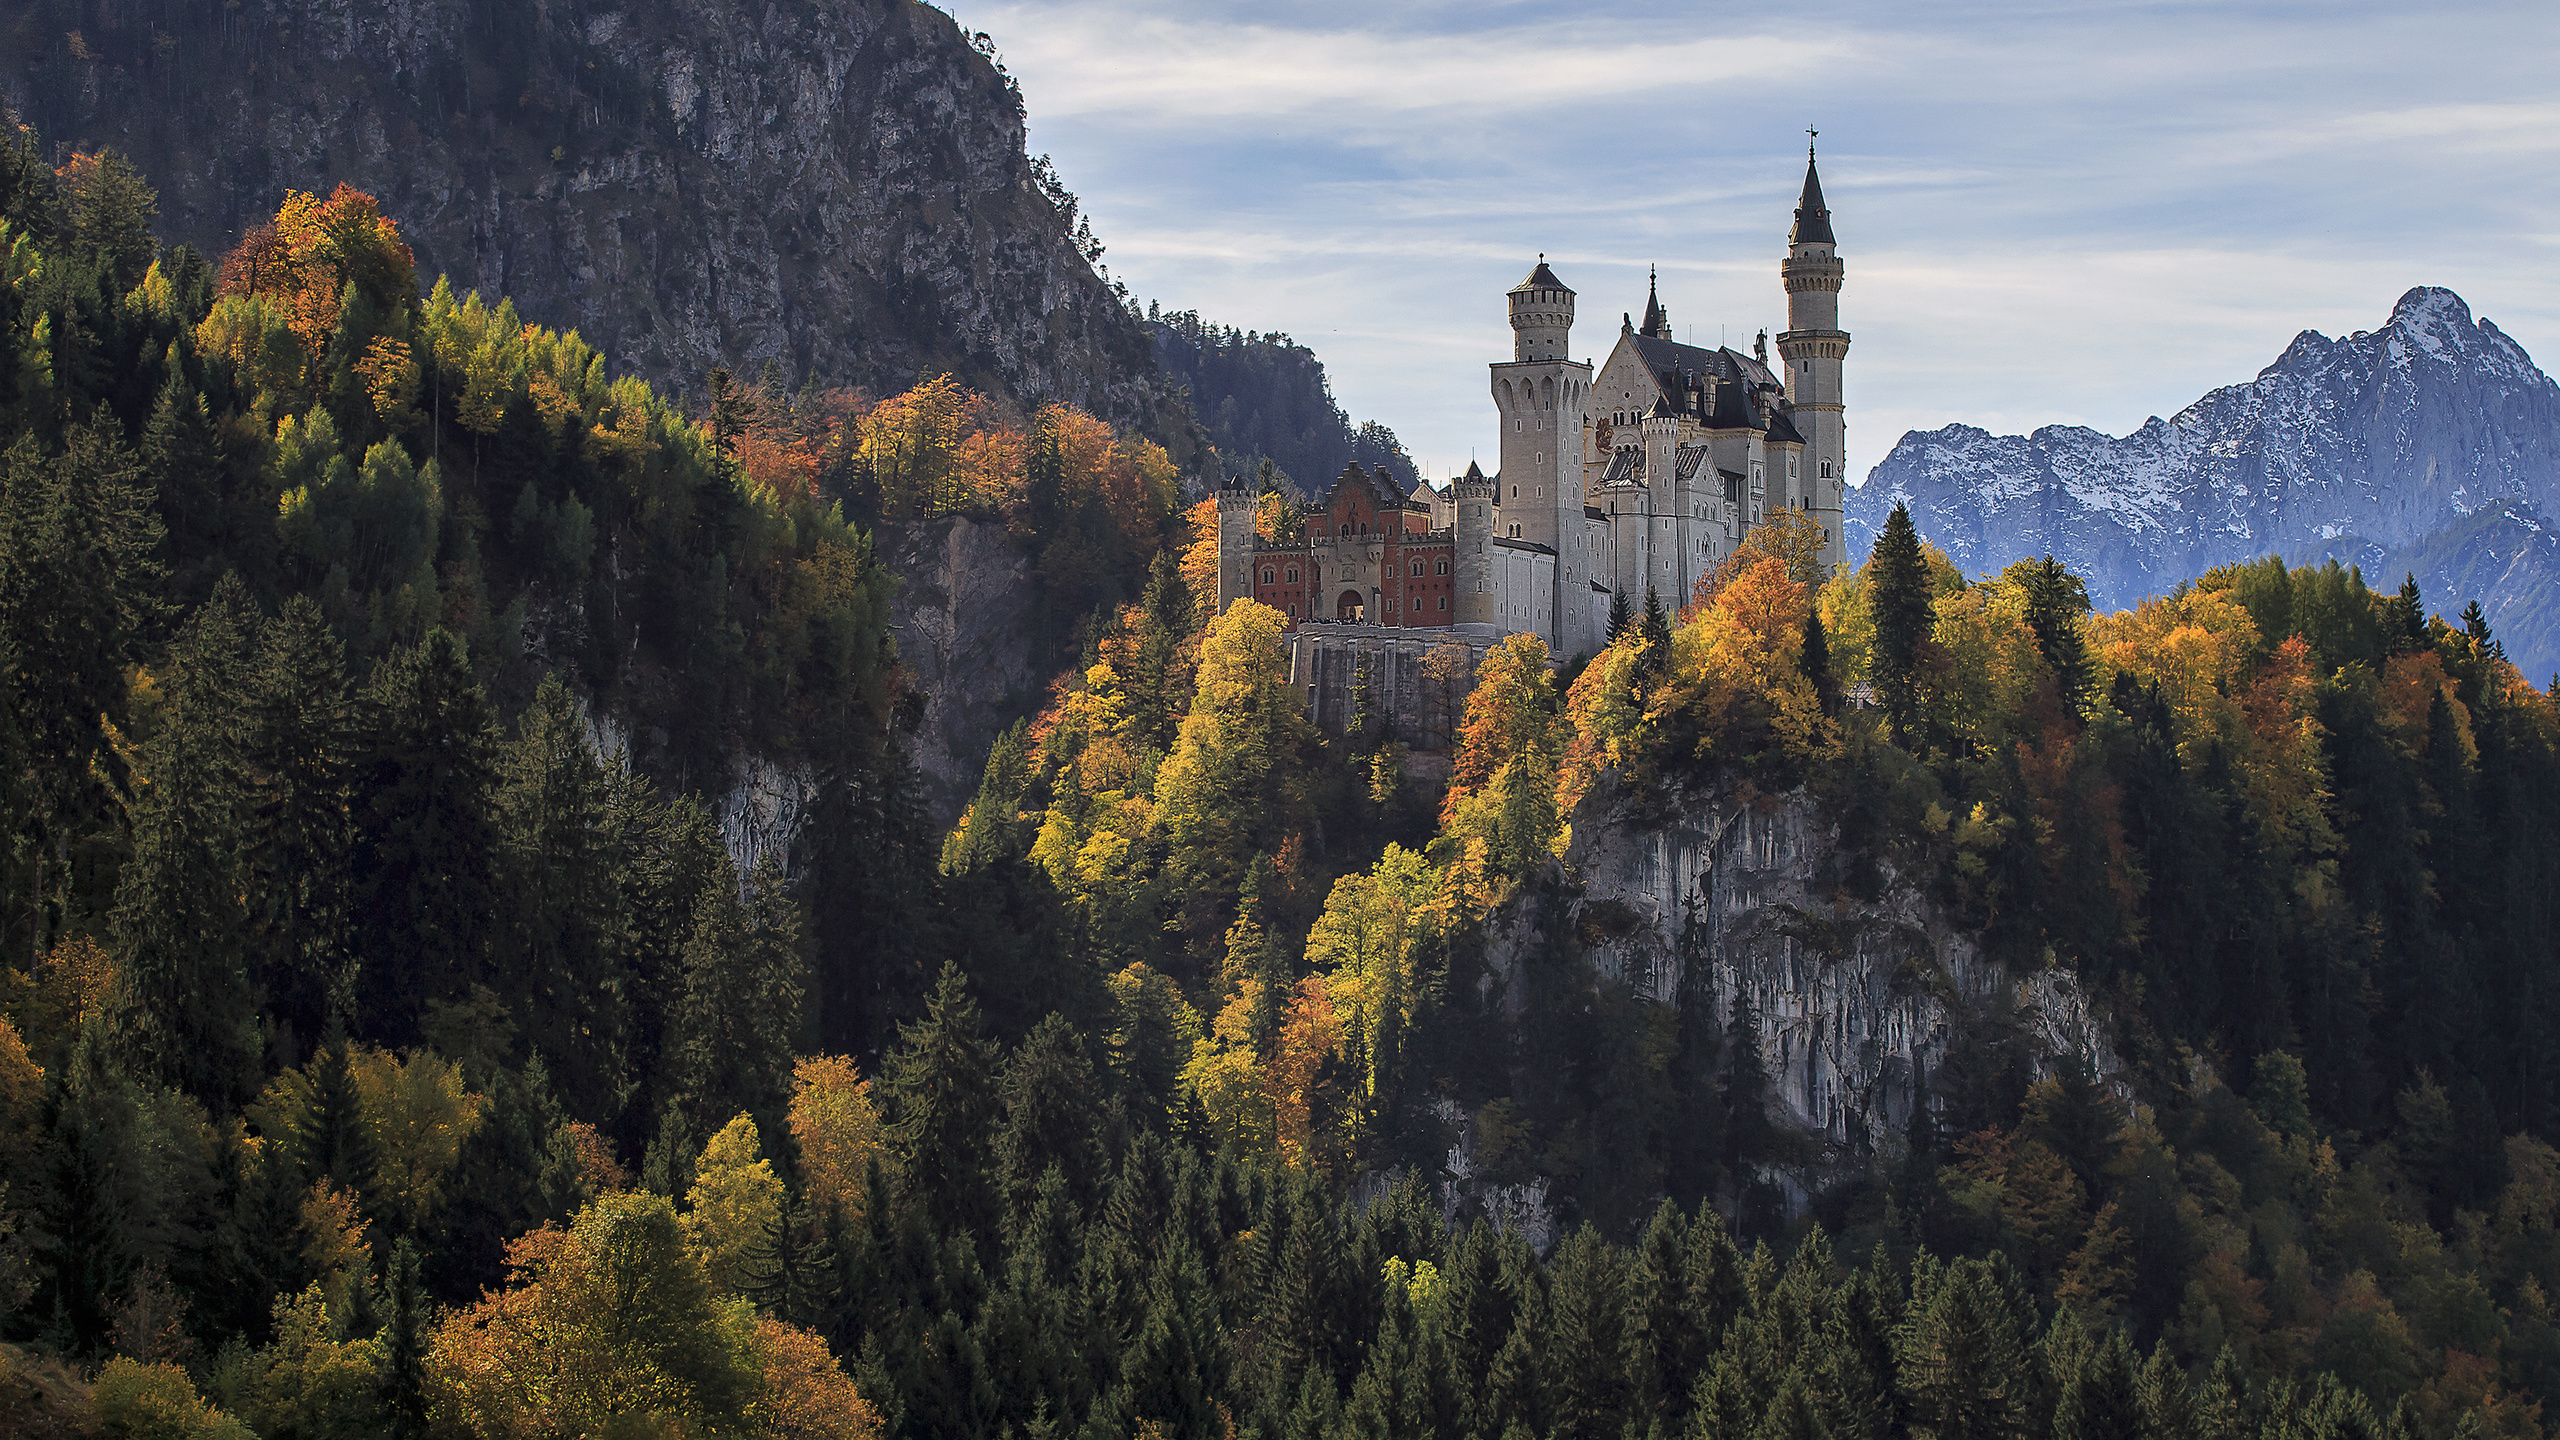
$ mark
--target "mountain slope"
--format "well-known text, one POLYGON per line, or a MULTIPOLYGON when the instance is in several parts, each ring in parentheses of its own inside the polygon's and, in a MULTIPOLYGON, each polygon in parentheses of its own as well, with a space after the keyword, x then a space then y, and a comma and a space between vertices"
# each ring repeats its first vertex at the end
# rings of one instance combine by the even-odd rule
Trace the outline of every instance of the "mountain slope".
POLYGON ((2099 607, 2121 605, 2217 565, 2274 551, 2296 561, 2329 557, 2364 566, 2370 582, 2386 586, 2415 571, 2432 607, 2449 613, 2477 597, 2526 673, 2543 674, 2560 658, 2560 628, 2542 596, 2560 573, 2560 550, 2545 519, 2560 498, 2560 390, 2513 341, 2445 288, 2419 287, 2402 296, 2384 327, 2334 340, 2308 330, 2251 382, 2215 390, 2178 414, 2118 439, 2083 427, 2047 427, 2027 436, 1998 436, 1964 425, 1907 434, 1850 500, 1851 547, 1863 548, 1896 502, 1907 502, 1921 531, 1967 571, 1995 569, 2020 556, 2050 552, 2082 572, 2099 607))
POLYGON ((1268 459, 1310 497, 1321 494, 1349 463, 1388 468, 1410 488, 1418 473, 1392 430, 1375 420, 1354 426, 1331 392, 1324 364, 1313 352, 1284 334, 1249 332, 1202 321, 1196 312, 1159 313, 1149 310, 1157 360, 1170 382, 1184 386, 1229 475, 1250 476, 1268 459))
POLYGON ((217 256, 293 189, 366 188, 404 220, 422 275, 513 297, 528 319, 571 328, 653 382, 694 386, 710 364, 889 391, 939 370, 1016 399, 1055 398, 1157 434, 1184 456, 1189 425, 1156 372, 1148 330, 1095 271, 1075 233, 1075 204, 1045 165, 1025 157, 1023 99, 983 36, 964 36, 947 14, 910 0, 763 7, 722 0, 573 0, 540 6, 409 0, 350 7, 319 0, 249 0, 218 8, 6 0, 0 26, 18 63, 0 78, 0 97, 57 146, 121 148, 161 187, 161 233, 217 256))

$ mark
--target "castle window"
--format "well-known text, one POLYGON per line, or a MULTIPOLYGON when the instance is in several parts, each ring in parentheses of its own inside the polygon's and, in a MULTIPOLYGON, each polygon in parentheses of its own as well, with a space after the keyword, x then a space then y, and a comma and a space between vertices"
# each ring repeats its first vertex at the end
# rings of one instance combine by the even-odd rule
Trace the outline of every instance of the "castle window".
POLYGON ((1265 585, 1275 584, 1275 571, 1266 567, 1262 572, 1261 583, 1265 585))
POLYGON ((1342 523, 1339 528, 1339 535, 1342 537, 1349 537, 1352 532, 1349 523, 1342 523))
POLYGON ((1290 603, 1287 607, 1287 614, 1292 621, 1298 618, 1298 606, 1294 603, 1290 603))
POLYGON ((1448 597, 1445 595, 1439 596, 1438 609, 1445 612, 1448 608, 1448 597))
POLYGON ((1425 573, 1424 562, 1418 559, 1411 562, 1410 574, 1414 576, 1420 576, 1425 573))
POLYGON ((1446 559, 1442 559, 1436 562, 1435 574, 1445 575, 1449 573, 1449 563, 1446 559))
POLYGON ((1286 578, 1288 583, 1295 584, 1299 582, 1300 578, 1300 574, 1298 568, 1292 567, 1287 572, 1286 578))

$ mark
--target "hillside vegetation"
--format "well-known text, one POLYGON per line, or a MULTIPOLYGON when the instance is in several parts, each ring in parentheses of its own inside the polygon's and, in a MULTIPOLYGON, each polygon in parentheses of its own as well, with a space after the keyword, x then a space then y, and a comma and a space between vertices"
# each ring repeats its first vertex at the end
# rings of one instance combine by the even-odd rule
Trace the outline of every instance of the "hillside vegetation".
POLYGON ((30 136, 0 152, 0 777, 0 1334, 0 1428, 37 1435, 1447 1436, 2535 1435, 2560 1378, 2560 1173, 2547 1073, 2555 711, 2505 663, 2477 610, 2451 624, 2342 570, 2243 565, 2109 616, 2049 561, 1967 580, 1896 520, 1859 570, 1824 576, 1801 518, 1773 521, 1694 596, 1646 607, 1591 664, 1558 674, 1531 636, 1432 672, 1462 703, 1445 787, 1415 782, 1383 720, 1312 732, 1267 607, 1208 604, 1215 537, 1160 450, 1062 406, 1022 413, 946 381, 879 398, 711 376, 688 408, 483 297, 422 284, 396 222, 359 191, 295 196, 218 264, 153 240, 150 188, 111 154, 46 167, 30 136), (1708 786, 1741 799, 1810 793, 1837 821, 1829 886, 1926 885, 2017 975, 2063 966, 2109 1000, 2115 1073, 1981 1015, 1901 1137, 1802 1208, 1782 1191, 1805 1139, 1776 1123, 1752 1011, 1699 979, 1657 1003, 1595 963, 1564 858, 1602 789, 1668 807, 1708 786), (1002 523, 1035 555, 1079 665, 992 757, 969 815, 935 850, 901 755, 907 690, 864 522, 945 513, 1002 523), (788 853, 740 845, 712 809, 753 765, 806 775, 813 795, 788 853), (1480 1216, 1533 1191, 1564 1233, 1546 1254, 1480 1216))

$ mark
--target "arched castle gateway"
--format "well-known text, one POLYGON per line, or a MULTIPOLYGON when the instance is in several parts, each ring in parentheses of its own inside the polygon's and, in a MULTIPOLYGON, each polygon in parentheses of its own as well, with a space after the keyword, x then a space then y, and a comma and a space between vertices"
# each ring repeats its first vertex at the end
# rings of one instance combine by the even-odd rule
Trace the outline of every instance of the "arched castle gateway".
MULTIPOLYGON (((1677 343, 1656 287, 1650 287, 1642 325, 1625 318, 1614 349, 1599 368, 1568 358, 1576 295, 1543 260, 1507 295, 1515 356, 1491 366, 1491 392, 1501 423, 1500 471, 1489 478, 1475 464, 1444 488, 1403 491, 1387 472, 1347 467, 1301 534, 1263 541, 1254 533, 1254 494, 1237 487, 1219 491, 1219 609, 1247 595, 1290 617, 1296 666, 1320 722, 1341 723, 1324 691, 1319 649, 1417 659, 1428 647, 1458 640, 1479 651, 1508 633, 1537 632, 1561 661, 1601 649, 1614 597, 1641 611, 1648 590, 1676 610, 1751 526, 1779 507, 1803 509, 1823 528, 1826 563, 1843 560, 1842 509, 1846 477, 1841 372, 1850 337, 1837 326, 1842 267, 1811 154, 1781 273, 1790 316, 1772 369, 1765 332, 1750 355, 1677 343)), ((1403 664, 1389 663, 1373 676, 1355 660, 1371 703, 1395 712, 1403 664)))

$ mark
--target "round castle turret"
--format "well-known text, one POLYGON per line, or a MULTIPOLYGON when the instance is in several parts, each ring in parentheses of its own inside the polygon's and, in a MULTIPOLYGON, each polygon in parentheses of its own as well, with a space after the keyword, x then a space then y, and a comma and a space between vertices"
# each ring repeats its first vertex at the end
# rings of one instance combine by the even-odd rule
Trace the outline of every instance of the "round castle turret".
POLYGON ((1780 275, 1788 298, 1789 329, 1775 338, 1783 360, 1788 398, 1806 445, 1803 492, 1806 508, 1825 531, 1822 559, 1827 565, 1845 560, 1843 517, 1846 475, 1842 367, 1852 337, 1839 328, 1839 297, 1844 271, 1810 147, 1807 172, 1780 275))
POLYGON ((1515 362, 1566 360, 1569 334, 1574 318, 1575 294, 1548 267, 1542 255, 1532 274, 1508 293, 1509 321, 1515 333, 1515 362))
POLYGON ((1252 579, 1258 493, 1238 480, 1222 483, 1216 491, 1218 511, 1218 584, 1215 608, 1222 615, 1236 599, 1254 595, 1252 579))

